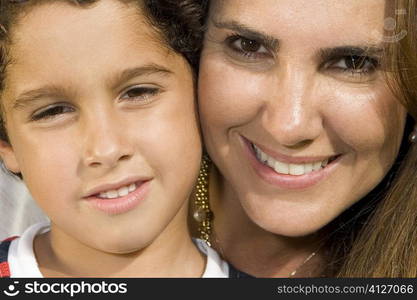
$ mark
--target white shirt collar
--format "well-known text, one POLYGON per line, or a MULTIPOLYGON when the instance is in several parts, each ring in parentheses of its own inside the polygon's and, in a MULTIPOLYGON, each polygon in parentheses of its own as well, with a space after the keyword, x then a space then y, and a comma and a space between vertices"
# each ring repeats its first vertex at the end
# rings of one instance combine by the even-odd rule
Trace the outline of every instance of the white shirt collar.
MULTIPOLYGON (((33 248, 33 243, 35 236, 50 231, 50 222, 43 222, 32 225, 24 232, 21 237, 14 240, 11 243, 8 256, 8 261, 12 278, 22 278, 26 277, 37 278, 42 278, 43 276, 39 269, 35 256, 33 248)), ((229 278, 229 265, 223 260, 222 260, 217 252, 206 244, 203 240, 197 239, 192 239, 200 251, 207 256, 206 268, 201 278, 229 278)))

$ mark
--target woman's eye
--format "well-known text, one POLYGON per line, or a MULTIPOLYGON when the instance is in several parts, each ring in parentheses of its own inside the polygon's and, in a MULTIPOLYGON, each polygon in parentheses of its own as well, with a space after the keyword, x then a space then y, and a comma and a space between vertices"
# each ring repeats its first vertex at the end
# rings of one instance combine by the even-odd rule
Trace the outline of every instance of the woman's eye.
POLYGON ((377 60, 373 58, 366 56, 353 55, 351 56, 347 56, 340 59, 335 63, 331 67, 347 71, 355 74, 371 73, 376 70, 379 64, 377 60))
POLYGON ((31 120, 35 121, 42 120, 52 119, 53 118, 63 114, 74 112, 76 110, 72 107, 67 105, 54 105, 43 108, 39 110, 32 115, 31 120))
POLYGON ((257 59, 271 56, 267 48, 260 42, 237 35, 234 35, 227 38, 227 43, 229 48, 240 55, 252 59, 257 59))
POLYGON ((133 87, 126 91, 122 94, 121 99, 127 100, 130 101, 146 101, 153 96, 159 93, 159 88, 151 87, 133 87))

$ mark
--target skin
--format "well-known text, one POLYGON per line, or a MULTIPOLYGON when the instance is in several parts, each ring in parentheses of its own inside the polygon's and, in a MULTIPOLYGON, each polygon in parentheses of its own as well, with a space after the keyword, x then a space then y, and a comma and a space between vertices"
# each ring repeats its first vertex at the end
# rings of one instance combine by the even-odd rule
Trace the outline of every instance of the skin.
POLYGON ((168 49, 134 5, 124 5, 117 1, 101 1, 89 8, 82 8, 64 3, 51 3, 34 7, 13 29, 12 63, 8 68, 6 87, 2 98, 11 145, 1 142, 1 155, 9 170, 21 173, 33 197, 52 221, 51 231, 35 238, 35 251, 42 273, 46 276, 74 276, 197 277, 202 275, 205 261, 190 239, 186 221, 188 197, 198 173, 201 156, 201 145, 196 116, 191 68, 181 56, 168 49), (141 202, 130 210, 120 213, 108 213, 97 208, 85 197, 97 187, 114 184, 134 178, 148 179, 148 190, 141 202), (138 72, 125 72, 139 67, 138 72))
MULTIPOLYGON (((397 155, 404 128, 406 112, 386 87, 384 72, 380 66, 384 20, 386 13, 385 1, 375 0, 323 0, 317 1, 297 0, 226 1, 214 0, 211 4, 200 68, 199 108, 206 149, 219 171, 212 176, 211 202, 214 213, 214 242, 226 258, 238 268, 258 276, 287 276, 301 265, 296 276, 316 276, 320 274, 320 264, 324 262, 322 250, 304 266, 303 261, 319 247, 318 231, 341 213, 368 193, 380 182, 392 165, 397 155), (300 185, 296 175, 286 175, 285 179, 289 184, 275 184, 261 176, 256 168, 260 163, 246 144, 244 139, 268 151, 270 155, 292 163, 336 157, 335 161, 321 171, 323 176, 312 184, 300 185)), ((309 180, 312 173, 303 176, 309 180)))

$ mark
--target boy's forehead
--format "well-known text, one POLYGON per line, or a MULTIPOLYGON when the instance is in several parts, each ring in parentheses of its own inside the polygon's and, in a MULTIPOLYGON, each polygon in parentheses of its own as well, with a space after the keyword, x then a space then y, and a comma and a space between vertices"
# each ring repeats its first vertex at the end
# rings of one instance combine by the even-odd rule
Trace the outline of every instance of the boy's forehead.
POLYGON ((12 62, 9 67, 8 74, 14 82, 25 83, 29 84, 34 81, 44 81, 57 78, 68 78, 76 75, 80 77, 96 74, 109 75, 124 72, 129 69, 158 64, 160 69, 169 69, 174 65, 176 56, 166 47, 162 46, 162 40, 140 12, 138 7, 119 4, 119 1, 100 1, 97 5, 87 8, 78 7, 66 4, 43 5, 34 9, 23 18, 13 35, 14 39, 11 49, 12 62))
POLYGON ((49 37, 58 38, 63 35, 67 35, 71 37, 74 32, 78 33, 80 39, 95 30, 107 30, 110 34, 114 31, 118 30, 122 27, 126 32, 136 33, 147 32, 145 24, 146 20, 139 5, 125 4, 118 0, 110 0, 106 1, 97 1, 95 5, 91 6, 80 6, 72 5, 67 1, 49 1, 33 6, 22 14, 19 19, 18 25, 12 27, 12 37, 18 37, 30 32, 35 37, 49 37), (137 32, 135 28, 141 28, 137 32), (127 23, 131 25, 126 28, 127 23), (95 26, 90 25, 95 24, 95 26))
POLYGON ((99 0, 90 5, 74 5, 72 0, 66 1, 40 1, 40 5, 34 5, 22 14, 16 26, 12 26, 11 32, 12 40, 17 41, 20 46, 25 46, 33 51, 33 44, 47 41, 65 43, 71 48, 78 44, 90 45, 94 48, 100 47, 99 41, 91 38, 95 32, 97 37, 101 35, 110 41, 111 37, 116 44, 125 43, 131 43, 131 47, 155 47, 154 51, 161 50, 166 54, 167 50, 171 50, 162 34, 154 27, 143 9, 143 5, 138 1, 114 0, 99 0), (120 37, 119 41, 114 37, 120 37))

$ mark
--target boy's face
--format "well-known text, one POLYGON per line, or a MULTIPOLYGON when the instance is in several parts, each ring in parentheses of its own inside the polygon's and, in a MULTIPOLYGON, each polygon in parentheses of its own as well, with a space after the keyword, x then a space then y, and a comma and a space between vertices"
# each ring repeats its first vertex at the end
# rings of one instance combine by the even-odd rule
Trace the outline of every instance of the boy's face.
POLYGON ((52 221, 52 238, 59 242, 69 241, 109 252, 125 253, 146 247, 162 233, 173 240, 179 227, 186 230, 186 202, 198 173, 201 155, 201 146, 195 110, 192 73, 184 59, 163 47, 136 7, 121 4, 117 1, 101 1, 89 8, 80 8, 63 2, 37 6, 21 19, 12 32, 13 44, 10 51, 12 60, 8 70, 3 100, 7 127, 11 145, 1 144, 1 157, 12 172, 20 172, 32 195, 52 221))

